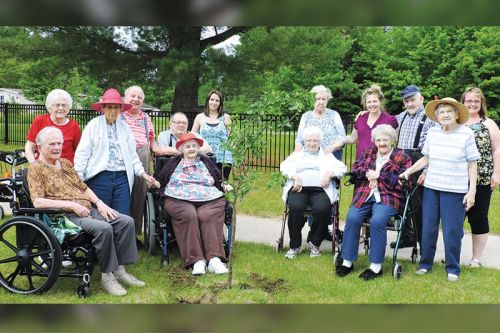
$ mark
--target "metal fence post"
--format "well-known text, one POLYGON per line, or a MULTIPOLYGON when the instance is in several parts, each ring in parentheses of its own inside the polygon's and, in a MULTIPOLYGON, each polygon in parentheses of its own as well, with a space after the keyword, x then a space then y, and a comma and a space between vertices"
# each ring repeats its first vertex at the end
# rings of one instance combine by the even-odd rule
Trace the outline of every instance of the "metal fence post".
POLYGON ((5 145, 9 144, 9 136, 8 117, 8 104, 6 103, 3 104, 4 108, 4 127, 5 131, 4 136, 4 143, 5 145))

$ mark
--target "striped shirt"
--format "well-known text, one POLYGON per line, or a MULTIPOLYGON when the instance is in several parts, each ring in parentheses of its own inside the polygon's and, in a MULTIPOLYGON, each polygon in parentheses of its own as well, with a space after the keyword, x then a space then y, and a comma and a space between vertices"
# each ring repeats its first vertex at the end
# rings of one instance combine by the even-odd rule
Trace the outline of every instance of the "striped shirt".
POLYGON ((456 130, 449 132, 443 132, 440 126, 431 127, 428 132, 427 138, 422 151, 424 155, 429 157, 429 161, 427 175, 423 186, 436 190, 457 193, 467 193, 469 184, 468 162, 477 161, 480 157, 475 141, 473 131, 461 124, 456 130))
POLYGON ((405 111, 396 116, 399 126, 399 135, 398 148, 403 149, 411 149, 415 148, 422 149, 429 129, 437 124, 433 121, 428 118, 424 122, 417 147, 414 147, 414 143, 418 128, 422 119, 425 114, 423 105, 416 113, 412 115, 407 111, 405 111))
POLYGON ((135 139, 137 148, 141 148, 150 142, 155 141, 155 134, 153 125, 149 116, 143 112, 142 112, 136 117, 129 112, 130 111, 126 111, 121 113, 122 119, 126 122, 130 129, 135 139), (148 136, 146 136, 146 127, 148 132, 148 136))

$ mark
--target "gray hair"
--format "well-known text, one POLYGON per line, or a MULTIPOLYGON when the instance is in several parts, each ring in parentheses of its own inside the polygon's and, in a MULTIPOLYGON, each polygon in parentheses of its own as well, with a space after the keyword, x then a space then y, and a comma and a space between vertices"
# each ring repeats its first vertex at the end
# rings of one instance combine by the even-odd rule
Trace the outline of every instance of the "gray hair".
POLYGON ((52 134, 56 133, 60 135, 61 138, 63 138, 63 134, 61 130, 58 128, 51 126, 50 126, 42 129, 37 135, 35 140, 38 145, 42 145, 45 141, 46 136, 52 134))
POLYGON ((332 99, 333 96, 332 95, 331 90, 323 85, 315 85, 310 91, 310 92, 315 94, 320 93, 324 93, 327 95, 327 99, 329 100, 332 99))
POLYGON ((323 138, 323 131, 319 128, 314 126, 310 126, 310 127, 305 128, 303 132, 303 136, 304 140, 312 136, 318 136, 320 141, 321 142, 323 138))
POLYGON ((388 135, 393 144, 397 142, 397 133, 395 129, 391 126, 387 124, 382 124, 377 126, 372 130, 371 135, 372 142, 375 142, 376 137, 380 135, 388 135))
POLYGON ((125 90, 124 95, 125 96, 130 93, 130 91, 135 89, 139 90, 142 95, 142 99, 145 99, 145 95, 143 89, 139 86, 135 85, 130 87, 125 90))
POLYGON ((182 112, 178 111, 173 114, 172 115, 170 119, 170 121, 171 123, 174 118, 174 117, 181 116, 185 118, 187 121, 189 126, 189 120, 186 114, 182 112))
POLYGON ((45 103, 48 110, 51 107, 57 99, 61 98, 65 100, 69 106, 70 110, 72 108, 73 100, 70 94, 66 91, 62 89, 55 89, 51 91, 47 95, 46 99, 46 103, 45 103))
MULTIPOLYGON (((442 103, 438 105, 434 111, 436 119, 438 119, 438 110, 443 108, 447 106, 454 110, 455 114, 459 115, 459 111, 454 105, 447 103, 442 103)), ((458 118, 457 121, 458 123, 458 118)))

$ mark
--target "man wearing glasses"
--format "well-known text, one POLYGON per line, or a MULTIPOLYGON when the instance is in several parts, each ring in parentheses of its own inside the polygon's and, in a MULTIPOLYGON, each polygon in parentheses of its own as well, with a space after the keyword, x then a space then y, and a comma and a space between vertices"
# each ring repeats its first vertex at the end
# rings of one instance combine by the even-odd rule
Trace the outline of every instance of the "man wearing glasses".
MULTIPOLYGON (((171 116, 170 123, 170 129, 165 131, 161 132, 158 137, 158 144, 159 148, 156 155, 166 155, 173 156, 181 154, 175 147, 177 141, 179 137, 187 133, 188 123, 188 118, 184 113, 180 112, 176 112, 171 116)), ((203 146, 200 147, 199 152, 203 154, 212 153, 212 148, 204 141, 203 146)), ((201 139, 201 136, 197 133, 192 133, 197 137, 201 139)))

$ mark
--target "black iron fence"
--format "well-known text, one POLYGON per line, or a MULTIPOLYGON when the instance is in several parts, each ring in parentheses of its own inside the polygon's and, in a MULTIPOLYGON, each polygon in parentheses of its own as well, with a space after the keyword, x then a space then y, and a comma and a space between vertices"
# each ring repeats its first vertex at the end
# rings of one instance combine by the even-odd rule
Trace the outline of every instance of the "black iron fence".
MULTIPOLYGON (((275 170, 279 169, 279 165, 294 149, 296 135, 298 127, 299 118, 290 118, 286 116, 274 115, 269 115, 263 120, 270 123, 272 128, 262 133, 267 143, 263 150, 263 155, 259 157, 247 155, 247 160, 252 167, 261 170, 275 170), (279 126, 287 121, 290 126, 282 127, 279 126)), ((0 138, 3 138, 3 144, 9 144, 24 145, 28 131, 35 116, 48 113, 44 105, 27 105, 0 103, 0 138)), ((146 111, 151 118, 157 135, 161 132, 169 128, 170 111, 146 111)), ((69 116, 78 122, 82 130, 90 120, 100 114, 94 110, 84 109, 72 109, 69 116)), ((254 130, 253 124, 249 121, 250 116, 246 114, 237 114, 232 116, 233 126, 238 126, 249 131, 254 130)), ((350 165, 354 159, 355 151, 355 145, 348 145, 344 148, 343 159, 346 165, 350 165)), ((352 120, 350 116, 341 115, 344 124, 348 133, 352 130, 352 120)), ((187 114, 190 125, 192 124, 197 112, 187 114)), ((496 120, 497 124, 500 123, 500 120, 496 120)))

